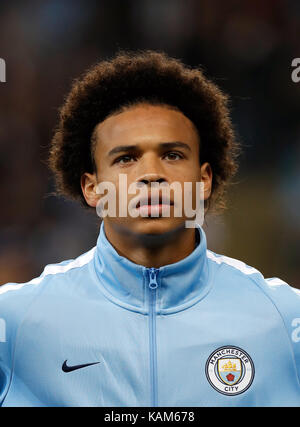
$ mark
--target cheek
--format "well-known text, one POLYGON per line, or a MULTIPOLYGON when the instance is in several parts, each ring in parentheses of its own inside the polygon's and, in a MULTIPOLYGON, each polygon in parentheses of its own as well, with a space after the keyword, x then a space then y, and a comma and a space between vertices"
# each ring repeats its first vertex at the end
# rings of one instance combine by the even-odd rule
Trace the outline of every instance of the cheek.
POLYGON ((97 173, 98 179, 98 181, 104 182, 109 182, 117 184, 119 179, 119 174, 114 168, 103 165, 97 169, 98 171, 98 175, 97 173))
POLYGON ((185 182, 193 182, 201 181, 201 171, 200 166, 190 166, 189 168, 182 173, 180 177, 180 181, 184 183, 185 182))

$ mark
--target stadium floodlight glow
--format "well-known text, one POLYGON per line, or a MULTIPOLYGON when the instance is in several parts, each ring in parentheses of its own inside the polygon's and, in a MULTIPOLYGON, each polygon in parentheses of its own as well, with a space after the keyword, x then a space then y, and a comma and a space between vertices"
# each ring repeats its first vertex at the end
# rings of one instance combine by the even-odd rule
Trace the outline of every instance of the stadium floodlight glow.
POLYGON ((0 58, 0 82, 4 83, 5 81, 6 83, 6 63, 4 59, 0 58))
MULTIPOLYGON (((183 213, 182 206, 184 208, 184 214, 186 218, 195 218, 190 220, 185 221, 186 228, 195 228, 197 224, 202 225, 204 221, 204 182, 184 182, 183 188, 184 194, 184 202, 182 196, 182 183, 176 181, 169 184, 166 182, 161 183, 155 182, 151 182, 150 187, 139 180, 127 185, 127 174, 119 174, 118 191, 118 217, 125 217, 129 216, 133 218, 142 217, 171 217, 171 205, 174 210, 174 217, 182 217, 183 213), (196 188, 195 192, 196 198, 196 209, 193 209, 193 197, 194 199, 193 187, 196 183, 196 188), (136 196, 131 198, 128 205, 128 194, 136 196), (173 200, 170 195, 171 190, 173 193, 173 200), (145 200, 150 202, 150 208, 148 202, 144 203, 145 200), (144 209, 141 208, 143 203, 144 209)), ((98 216, 102 218, 107 217, 117 217, 117 189, 115 183, 103 181, 96 186, 96 194, 103 195, 97 202, 96 211, 98 216), (107 209, 104 208, 107 204, 107 209)))

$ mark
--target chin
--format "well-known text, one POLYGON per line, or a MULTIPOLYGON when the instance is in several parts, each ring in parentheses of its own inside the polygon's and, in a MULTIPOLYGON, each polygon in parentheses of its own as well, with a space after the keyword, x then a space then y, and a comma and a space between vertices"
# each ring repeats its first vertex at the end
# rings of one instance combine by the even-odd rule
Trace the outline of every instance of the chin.
POLYGON ((185 219, 181 218, 149 218, 143 217, 145 218, 138 218, 134 219, 130 226, 131 231, 138 234, 142 235, 151 234, 162 234, 174 231, 179 228, 183 228, 185 224, 185 219))
POLYGON ((108 226, 114 229, 116 232, 137 238, 149 237, 153 236, 160 236, 159 235, 167 237, 169 232, 171 236, 175 232, 185 229, 185 224, 186 218, 178 217, 152 217, 139 217, 135 218, 111 218, 105 220, 108 226))

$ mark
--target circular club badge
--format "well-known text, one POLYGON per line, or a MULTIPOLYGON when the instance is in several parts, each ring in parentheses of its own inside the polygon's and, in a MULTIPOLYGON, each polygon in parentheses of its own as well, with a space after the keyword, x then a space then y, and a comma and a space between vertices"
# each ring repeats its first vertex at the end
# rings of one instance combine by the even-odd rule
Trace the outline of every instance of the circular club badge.
POLYGON ((205 369, 207 378, 212 387, 219 392, 223 394, 232 396, 240 394, 246 391, 252 383, 255 371, 253 362, 248 353, 238 347, 232 346, 225 346, 217 349, 210 355, 206 363, 205 369))

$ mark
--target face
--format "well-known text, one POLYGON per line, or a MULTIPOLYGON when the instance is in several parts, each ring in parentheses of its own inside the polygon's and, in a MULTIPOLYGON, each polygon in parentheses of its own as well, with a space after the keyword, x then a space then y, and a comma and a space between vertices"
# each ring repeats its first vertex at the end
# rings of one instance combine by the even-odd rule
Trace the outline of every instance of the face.
MULTIPOLYGON (((210 166, 206 163, 201 166, 199 160, 199 144, 201 143, 197 130, 191 121, 179 111, 163 106, 140 104, 125 110, 106 119, 97 126, 94 133, 96 143, 94 156, 97 172, 93 174, 86 173, 82 176, 81 185, 84 196, 89 205, 95 207, 102 195, 97 194, 96 189, 97 185, 102 182, 109 182, 115 185, 116 190, 117 208, 120 190, 119 179, 119 174, 126 174, 127 182, 127 188, 131 185, 147 185, 150 194, 151 182, 156 182, 163 185, 171 184, 175 182, 180 183, 182 190, 181 203, 184 207, 184 182, 192 182, 193 207, 196 207, 196 182, 204 181, 204 200, 210 196, 212 176, 210 166)), ((104 224, 117 230, 138 235, 147 234, 161 234, 173 231, 184 226, 186 219, 192 219, 185 216, 183 207, 181 217, 174 216, 174 209, 178 200, 171 189, 170 199, 175 205, 170 206, 170 216, 166 217, 160 214, 151 217, 153 211, 148 211, 148 216, 133 216, 119 217, 117 209, 117 217, 104 217, 104 224)), ((136 198, 137 194, 127 194, 128 206, 132 199, 136 198)))

